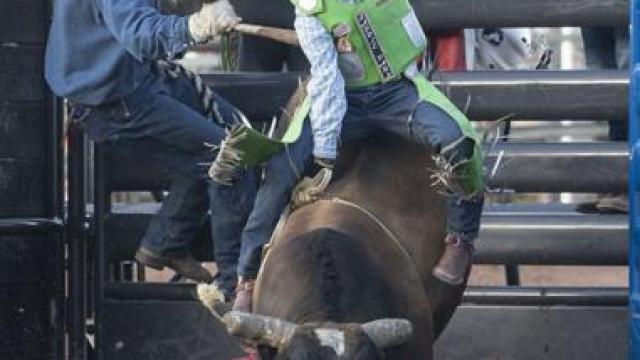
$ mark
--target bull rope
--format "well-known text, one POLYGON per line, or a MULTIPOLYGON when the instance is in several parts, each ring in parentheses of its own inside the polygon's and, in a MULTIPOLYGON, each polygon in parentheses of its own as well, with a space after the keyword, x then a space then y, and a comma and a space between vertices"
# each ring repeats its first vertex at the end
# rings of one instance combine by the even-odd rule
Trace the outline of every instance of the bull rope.
POLYGON ((381 228, 385 234, 393 240, 393 241, 401 251, 406 258, 412 259, 412 263, 413 265, 413 260, 411 256, 399 239, 382 221, 371 212, 365 208, 353 202, 343 199, 339 197, 335 197, 329 200, 321 199, 320 202, 329 202, 349 207, 355 209, 364 214, 381 228))
MULTIPOLYGON (((320 199, 307 205, 315 203, 322 203, 339 204, 354 209, 363 214, 377 225, 392 241, 402 254, 410 263, 416 274, 421 278, 420 273, 413 258, 397 236, 374 214, 362 206, 353 202, 344 199, 339 197, 335 197, 331 199, 320 199)), ((269 242, 263 248, 262 260, 258 275, 258 281, 261 276, 263 267, 267 259, 271 249, 276 246, 279 235, 292 212, 290 204, 284 211, 275 229, 269 242)))

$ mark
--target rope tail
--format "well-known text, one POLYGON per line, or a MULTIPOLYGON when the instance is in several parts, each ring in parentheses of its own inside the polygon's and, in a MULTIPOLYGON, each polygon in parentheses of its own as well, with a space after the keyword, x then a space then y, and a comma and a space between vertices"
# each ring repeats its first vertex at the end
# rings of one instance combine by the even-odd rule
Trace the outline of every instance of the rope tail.
POLYGON ((216 182, 225 185, 232 185, 235 171, 239 168, 243 153, 238 147, 239 143, 246 137, 246 133, 242 131, 243 127, 239 124, 232 127, 227 136, 221 143, 217 157, 211 165, 209 171, 209 177, 216 182))

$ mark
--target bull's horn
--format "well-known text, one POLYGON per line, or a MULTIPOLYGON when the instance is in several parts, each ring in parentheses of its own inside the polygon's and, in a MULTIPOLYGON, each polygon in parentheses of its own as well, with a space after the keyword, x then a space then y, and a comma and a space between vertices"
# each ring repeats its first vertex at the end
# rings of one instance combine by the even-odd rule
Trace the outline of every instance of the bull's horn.
POLYGON ((287 321, 273 317, 266 316, 236 311, 231 311, 224 316, 223 319, 228 331, 231 335, 256 342, 263 345, 268 345, 274 348, 280 348, 289 341, 292 337, 296 328, 296 325, 287 321))
POLYGON ((407 319, 379 319, 363 324, 362 329, 365 333, 372 341, 378 349, 383 349, 389 347, 402 345, 408 341, 413 335, 412 325, 407 319))

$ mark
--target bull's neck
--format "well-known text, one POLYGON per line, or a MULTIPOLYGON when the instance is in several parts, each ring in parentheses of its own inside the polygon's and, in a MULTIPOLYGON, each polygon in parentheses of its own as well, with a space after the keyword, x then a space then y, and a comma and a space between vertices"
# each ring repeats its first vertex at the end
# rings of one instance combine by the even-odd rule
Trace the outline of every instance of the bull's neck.
POLYGON ((360 146, 344 150, 336 172, 338 176, 327 195, 343 198, 359 205, 371 213, 391 231, 413 258, 426 287, 432 285, 431 271, 442 251, 446 225, 445 198, 431 188, 429 180, 429 168, 432 168, 431 152, 393 136, 387 136, 360 146))
POLYGON ((367 208, 383 221, 408 236, 420 236, 424 234, 426 226, 430 226, 430 231, 435 230, 433 220, 444 220, 444 198, 430 187, 429 172, 432 163, 429 149, 410 144, 396 136, 386 136, 361 145, 345 149, 337 170, 337 178, 330 195, 338 196, 357 203, 367 208))

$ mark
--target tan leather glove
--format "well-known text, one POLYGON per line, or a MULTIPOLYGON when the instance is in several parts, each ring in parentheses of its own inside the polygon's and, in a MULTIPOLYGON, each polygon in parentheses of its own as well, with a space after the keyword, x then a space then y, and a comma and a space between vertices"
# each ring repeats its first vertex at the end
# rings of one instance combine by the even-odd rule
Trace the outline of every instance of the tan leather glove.
POLYGON ((316 163, 320 168, 316 174, 312 177, 305 177, 297 184, 292 193, 292 197, 291 201, 293 209, 295 209, 318 200, 331 181, 333 173, 333 161, 324 159, 316 159, 316 163))
POLYGON ((190 16, 188 20, 189 30, 194 40, 199 43, 205 43, 221 33, 230 31, 242 20, 237 15, 233 7, 228 0, 218 0, 212 3, 205 3, 200 11, 190 16))

